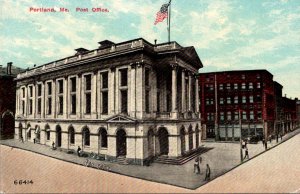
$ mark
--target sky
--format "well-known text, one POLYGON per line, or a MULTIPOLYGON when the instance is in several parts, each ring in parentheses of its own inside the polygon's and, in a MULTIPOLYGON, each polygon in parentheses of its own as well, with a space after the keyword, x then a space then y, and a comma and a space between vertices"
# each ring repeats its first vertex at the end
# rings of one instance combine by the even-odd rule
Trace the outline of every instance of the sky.
MULTIPOLYGON (((204 66, 199 72, 259 69, 266 69, 274 75, 273 79, 283 85, 283 93, 292 98, 300 97, 300 0, 172 0, 171 9, 171 41, 176 41, 183 46, 194 46, 204 66)), ((88 49, 97 49, 99 41, 108 39, 116 43, 141 37, 153 43, 156 38, 159 44, 168 41, 166 20, 154 26, 156 14, 167 0, 0 0, 0 65, 4 66, 11 61, 17 66, 24 68, 31 68, 35 64, 40 65, 75 54, 74 49, 81 47, 88 49), (58 10, 63 7, 69 9, 69 12, 42 13, 29 12, 30 8, 54 8, 58 10), (105 8, 110 12, 92 12, 92 8, 105 8), (76 12, 76 8, 88 8, 90 12, 76 12)))

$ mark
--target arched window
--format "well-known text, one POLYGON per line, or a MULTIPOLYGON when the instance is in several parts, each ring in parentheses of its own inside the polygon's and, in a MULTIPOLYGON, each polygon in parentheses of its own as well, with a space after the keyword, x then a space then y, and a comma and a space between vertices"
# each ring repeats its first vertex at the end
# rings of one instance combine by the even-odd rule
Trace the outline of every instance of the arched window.
POLYGON ((103 128, 101 128, 100 133, 101 147, 103 148, 107 148, 108 145, 107 140, 107 131, 103 128))
POLYGON ((75 144, 75 132, 73 127, 71 126, 69 129, 69 138, 70 144, 75 144))
POLYGON ((46 140, 50 140, 50 129, 49 125, 47 125, 45 126, 46 136, 46 140))
POLYGON ((90 146, 90 132, 88 128, 86 128, 88 127, 84 128, 82 132, 83 140, 83 145, 86 146, 90 146))

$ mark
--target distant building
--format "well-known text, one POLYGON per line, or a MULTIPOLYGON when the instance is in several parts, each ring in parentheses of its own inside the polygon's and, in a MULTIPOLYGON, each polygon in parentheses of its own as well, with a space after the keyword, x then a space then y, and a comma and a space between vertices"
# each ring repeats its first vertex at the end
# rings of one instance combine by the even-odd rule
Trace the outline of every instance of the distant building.
POLYGON ((155 156, 165 155, 174 158, 186 155, 200 148, 201 132, 201 126, 199 110, 198 82, 196 74, 202 65, 194 47, 182 47, 176 42, 157 44, 152 44, 141 38, 116 44, 110 41, 99 42, 99 48, 91 51, 83 48, 76 49, 76 54, 29 70, 21 74, 15 79, 17 83, 16 115, 15 130, 16 138, 23 138, 31 142, 35 141, 41 144, 51 146, 53 141, 59 149, 76 150, 79 145, 84 152, 92 152, 97 153, 109 161, 124 160, 129 163, 141 164, 155 156))
POLYGON ((275 109, 275 97, 273 81, 273 75, 266 70, 240 70, 238 71, 229 71, 205 73, 200 73, 199 77, 201 106, 201 114, 203 127, 202 138, 215 138, 219 140, 231 141, 240 139, 240 130, 243 138, 256 135, 261 136, 268 137, 274 133, 275 109), (239 122, 241 119, 241 131, 239 122))
POLYGON ((297 125, 297 100, 295 99, 291 99, 286 97, 282 97, 283 111, 283 117, 284 119, 282 124, 283 128, 282 131, 285 133, 287 133, 293 130, 297 125))
POLYGON ((14 123, 15 107, 15 103, 16 91, 15 93, 16 84, 13 80, 17 73, 18 73, 23 70, 22 69, 12 66, 12 63, 8 63, 6 68, 4 68, 0 67, 0 138, 2 139, 13 138, 14 136, 14 123))
POLYGON ((296 103, 297 109, 296 107, 297 119, 297 126, 300 127, 300 101, 297 97, 296 102, 296 103))

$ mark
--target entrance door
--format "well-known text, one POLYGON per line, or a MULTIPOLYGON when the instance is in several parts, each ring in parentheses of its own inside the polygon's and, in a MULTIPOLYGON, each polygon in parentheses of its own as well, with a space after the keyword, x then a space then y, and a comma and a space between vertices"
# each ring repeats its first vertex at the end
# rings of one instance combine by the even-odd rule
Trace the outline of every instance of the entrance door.
POLYGON ((185 151, 185 132, 184 128, 181 128, 180 133, 181 147, 181 155, 184 155, 185 151))
POLYGON ((160 128, 158 132, 158 136, 160 149, 160 154, 163 155, 168 155, 169 149, 168 133, 166 129, 167 128, 160 128))
POLYGON ((117 135, 117 143, 116 141, 117 146, 116 144, 117 150, 117 156, 126 156, 126 148, 127 150, 126 141, 126 133, 123 129, 119 129, 121 130, 118 130, 117 135))
POLYGON ((149 152, 148 156, 153 156, 154 154, 154 140, 153 136, 154 138, 154 133, 152 129, 151 128, 148 132, 148 152, 149 152))
POLYGON ((57 147, 61 147, 61 128, 62 127, 58 126, 56 128, 56 145, 57 147))

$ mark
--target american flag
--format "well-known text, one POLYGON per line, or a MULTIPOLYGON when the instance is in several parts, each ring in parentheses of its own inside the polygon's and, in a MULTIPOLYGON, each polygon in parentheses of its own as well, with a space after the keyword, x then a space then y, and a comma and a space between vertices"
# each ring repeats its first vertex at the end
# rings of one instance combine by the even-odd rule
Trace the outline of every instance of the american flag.
POLYGON ((160 10, 160 11, 157 12, 156 17, 156 21, 155 19, 154 25, 156 25, 158 23, 163 21, 164 19, 168 17, 168 6, 170 5, 170 1, 169 3, 163 4, 160 10))

